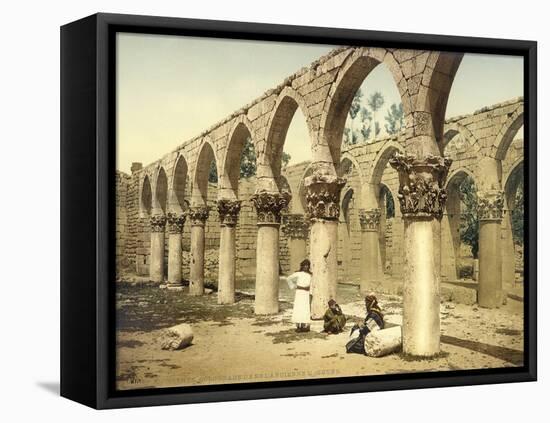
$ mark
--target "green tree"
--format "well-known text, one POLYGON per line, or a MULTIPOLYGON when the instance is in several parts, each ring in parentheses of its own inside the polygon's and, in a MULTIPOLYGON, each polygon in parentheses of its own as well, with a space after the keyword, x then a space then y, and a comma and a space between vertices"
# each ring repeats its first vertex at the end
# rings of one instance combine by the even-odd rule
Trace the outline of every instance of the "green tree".
MULTIPOLYGON (((257 166, 256 161, 256 156, 254 146, 251 138, 249 136, 245 141, 241 155, 240 162, 240 169, 239 178, 248 178, 256 175, 257 166)), ((210 167, 208 180, 212 183, 218 183, 218 176, 215 161, 212 161, 210 167)), ((291 158, 290 154, 283 152, 282 155, 282 168, 287 166, 291 158)))
POLYGON ((210 165, 208 180, 211 183, 217 183, 218 181, 218 175, 217 171, 216 164, 215 160, 213 160, 210 165))
POLYGON ((241 155, 240 166, 240 178, 248 178, 256 174, 256 156, 254 146, 251 138, 249 136, 245 141, 241 155))
POLYGON ((517 192, 516 190, 515 204, 511 214, 512 227, 513 239, 516 244, 524 244, 524 191, 523 180, 518 185, 517 192))
POLYGON ((473 257, 477 259, 478 257, 479 245, 479 222, 477 210, 477 193, 475 183, 471 177, 467 177, 458 187, 461 200, 464 206, 463 210, 461 214, 460 233, 461 241, 470 246, 473 257))
POLYGON ((401 103, 397 106, 394 102, 389 108, 385 117, 386 122, 385 127, 387 133, 391 135, 397 134, 402 128, 404 124, 404 116, 403 107, 401 103))
POLYGON ((348 114, 350 118, 350 127, 344 129, 344 144, 355 144, 358 140, 357 135, 354 130, 354 121, 357 116, 360 112, 362 108, 361 106, 361 102, 363 95, 360 87, 355 94, 352 100, 348 114))
POLYGON ((378 130, 376 130, 376 114, 379 109, 383 106, 384 102, 384 97, 380 91, 375 91, 369 98, 367 103, 369 107, 372 112, 373 117, 372 118, 372 123, 374 127, 375 136, 379 134, 380 129, 378 124, 378 130))

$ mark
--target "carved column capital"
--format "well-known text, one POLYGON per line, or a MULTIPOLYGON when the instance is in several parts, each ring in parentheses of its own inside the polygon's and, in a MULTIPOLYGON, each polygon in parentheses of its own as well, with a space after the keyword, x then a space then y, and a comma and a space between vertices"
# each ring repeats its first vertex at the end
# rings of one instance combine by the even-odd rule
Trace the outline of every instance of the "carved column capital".
POLYGON ((377 209, 359 209, 359 218, 362 231, 367 232, 376 232, 379 230, 381 213, 380 209, 376 208, 377 209))
POLYGON ((441 219, 445 205, 447 195, 444 187, 449 168, 452 162, 449 158, 431 155, 424 158, 419 159, 413 156, 397 154, 388 162, 398 171, 400 184, 398 196, 403 218, 434 218, 441 219))
POLYGON ((487 191, 478 193, 478 203, 477 205, 478 217, 480 221, 482 220, 487 221, 489 220, 498 221, 502 220, 503 215, 504 203, 504 195, 502 191, 498 190, 487 191))
POLYGON ((260 191, 251 196, 251 201, 257 210, 257 225, 277 225, 281 223, 281 211, 288 206, 291 198, 290 193, 286 192, 281 193, 277 192, 260 191))
POLYGON ((186 215, 182 213, 170 213, 170 211, 167 215, 167 220, 169 232, 171 234, 180 234, 182 233, 186 218, 186 215))
POLYGON ((345 179, 331 175, 325 175, 313 174, 305 179, 306 193, 306 204, 307 214, 309 219, 315 219, 336 220, 339 218, 340 210, 339 205, 340 193, 345 184, 345 179))
POLYGON ((206 221, 209 216, 209 212, 210 208, 206 206, 193 206, 195 207, 190 207, 187 213, 191 222, 191 226, 204 226, 206 221))
POLYGON ((309 223, 303 214, 285 214, 282 219, 283 223, 282 229, 284 234, 289 238, 294 239, 307 239, 309 232, 309 223))
POLYGON ((222 226, 235 226, 237 223, 238 217, 241 207, 241 200, 220 199, 217 203, 220 222, 222 226))
POLYGON ((164 232, 165 230, 166 219, 165 215, 161 214, 156 214, 158 215, 152 215, 150 218, 151 232, 164 232))

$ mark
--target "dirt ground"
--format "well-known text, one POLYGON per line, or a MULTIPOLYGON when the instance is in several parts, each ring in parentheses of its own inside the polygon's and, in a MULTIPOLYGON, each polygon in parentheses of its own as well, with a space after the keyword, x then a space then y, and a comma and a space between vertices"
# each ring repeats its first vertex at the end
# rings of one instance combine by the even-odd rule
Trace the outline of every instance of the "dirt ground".
MULTIPOLYGON (((117 282, 117 388, 121 390, 154 387, 167 387, 349 376, 519 366, 523 365, 523 301, 521 295, 510 295, 505 306, 494 310, 446 302, 441 304, 442 352, 437 358, 417 360, 409 358, 400 353, 378 358, 346 353, 345 348, 351 326, 364 318, 363 301, 355 285, 339 285, 338 300, 348 319, 347 329, 339 335, 322 334, 322 321, 314 321, 310 333, 297 333, 290 320, 293 292, 281 281, 281 313, 273 316, 253 316, 253 281, 239 281, 236 304, 219 306, 216 302, 216 293, 198 297, 189 297, 185 291, 170 291, 148 284, 117 282), (180 351, 165 351, 160 348, 157 338, 161 330, 180 323, 190 323, 195 336, 192 345, 180 351)), ((378 295, 388 325, 401 324, 401 296, 378 295)))

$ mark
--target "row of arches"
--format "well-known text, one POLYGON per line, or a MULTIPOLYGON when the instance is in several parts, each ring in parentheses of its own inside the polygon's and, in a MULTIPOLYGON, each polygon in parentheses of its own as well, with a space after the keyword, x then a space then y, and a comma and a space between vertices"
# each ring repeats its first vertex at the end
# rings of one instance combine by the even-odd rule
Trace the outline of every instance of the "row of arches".
MULTIPOLYGON (((179 213, 187 207, 198 208, 208 205, 209 180, 212 162, 217 175, 217 194, 221 225, 220 263, 231 263, 235 256, 235 216, 226 220, 221 216, 230 213, 238 214, 243 199, 239 192, 240 158, 247 140, 251 140, 256 156, 256 192, 266 192, 278 209, 267 210, 270 222, 258 221, 257 245, 258 263, 269 254, 269 264, 258 267, 256 289, 267 300, 255 309, 267 313, 277 312, 278 308, 276 299, 278 282, 278 227, 281 211, 288 205, 279 196, 289 186, 283 177, 281 162, 289 127, 298 109, 305 118, 311 162, 293 193, 292 210, 299 214, 314 207, 315 195, 308 197, 314 183, 322 187, 335 213, 312 220, 311 232, 319 238, 310 252, 316 284, 313 302, 313 315, 325 309, 327 299, 336 296, 336 245, 338 241, 338 215, 342 224, 348 225, 352 210, 358 210, 361 215, 361 246, 362 264, 361 279, 379 279, 376 263, 382 263, 385 249, 380 244, 380 231, 363 224, 363 220, 378 229, 382 197, 386 212, 388 203, 396 203, 393 192, 401 188, 394 169, 392 187, 382 182, 390 160, 396 153, 406 153, 421 158, 431 155, 442 156, 458 134, 468 142, 470 153, 482 157, 492 164, 488 168, 480 166, 473 173, 482 182, 487 168, 495 169, 496 174, 491 174, 492 188, 500 188, 502 179, 499 169, 523 117, 522 103, 508 118, 490 141, 478 139, 465 126, 455 123, 444 132, 447 102, 454 77, 462 60, 463 54, 368 48, 348 48, 339 51, 326 62, 314 64, 308 71, 289 79, 273 93, 268 94, 257 103, 238 112, 220 126, 185 145, 176 153, 146 169, 140 187, 140 208, 143 217, 179 213), (388 68, 398 91, 403 111, 404 129, 393 139, 361 147, 370 151, 369 159, 359 163, 354 154, 341 151, 347 117, 357 90, 373 70, 382 64, 388 68), (344 186, 344 177, 357 179, 356 186, 344 186)), ((430 297, 437 291, 414 286, 405 300, 404 313, 408 315, 412 296, 422 296, 426 304, 439 304, 430 297)), ((234 265, 220 280, 226 303, 233 299, 224 293, 234 289, 234 265)), ((432 351, 435 344, 431 339, 422 347, 406 345, 404 333, 404 349, 410 353, 432 351)), ((435 284, 431 281, 418 279, 410 271, 404 275, 413 284, 435 284)), ((424 312, 438 321, 438 312, 430 305, 424 312)), ((421 251, 404 250, 405 254, 427 255, 433 248, 421 251)), ((195 240, 201 225, 194 221, 195 240)), ((422 232, 406 230, 410 238, 422 232)), ((423 272, 429 278, 437 272, 423 272)), ((258 218, 262 203, 258 200, 258 218)), ((418 328, 408 327, 412 334, 418 328)), ((457 183, 451 179, 453 189, 457 183)))

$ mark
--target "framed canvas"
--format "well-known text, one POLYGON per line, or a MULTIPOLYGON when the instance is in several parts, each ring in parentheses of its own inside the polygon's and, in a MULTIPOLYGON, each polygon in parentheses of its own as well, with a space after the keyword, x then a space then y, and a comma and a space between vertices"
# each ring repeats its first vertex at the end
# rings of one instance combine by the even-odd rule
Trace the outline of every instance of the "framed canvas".
POLYGON ((536 380, 536 42, 107 14, 97 14, 61 27, 61 395, 95 408, 107 408, 527 381, 536 380))

